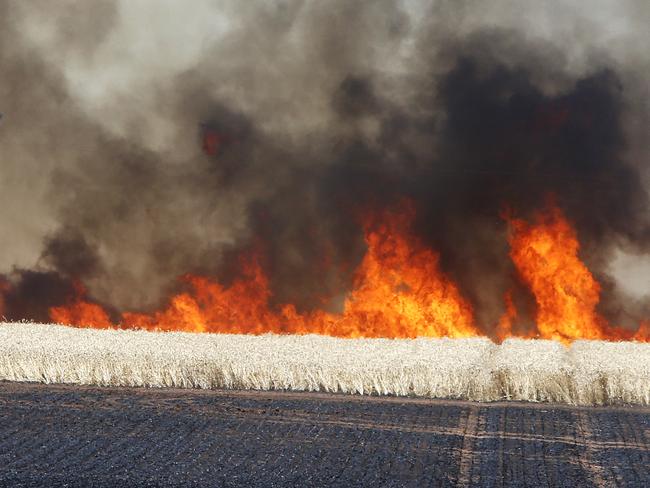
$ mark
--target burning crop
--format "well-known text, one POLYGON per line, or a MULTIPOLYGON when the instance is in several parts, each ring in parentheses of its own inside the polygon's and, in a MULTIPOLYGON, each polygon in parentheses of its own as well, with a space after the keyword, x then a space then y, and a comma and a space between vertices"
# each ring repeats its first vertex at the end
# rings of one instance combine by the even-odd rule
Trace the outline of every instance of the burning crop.
MULTIPOLYGON (((353 289, 346 298, 341 313, 318 311, 300 314, 292 303, 273 308, 269 304, 270 293, 268 280, 260 265, 260 257, 254 253, 241 259, 241 276, 226 287, 206 277, 187 275, 182 278, 190 287, 190 291, 175 295, 164 310, 150 314, 124 313, 120 325, 127 328, 233 333, 313 333, 345 337, 466 337, 479 335, 478 329, 474 326, 471 307, 451 280, 439 270, 437 254, 423 246, 409 231, 415 209, 404 202, 397 211, 368 216, 364 225, 367 252, 355 272, 353 289)), ((108 315, 99 305, 84 301, 84 288, 78 288, 70 304, 50 308, 51 320, 57 323, 97 327, 107 327, 108 315)))
POLYGON ((6 238, 0 262, 0 315, 11 321, 53 322, 80 327, 250 334, 316 334, 347 338, 487 337, 499 343, 510 338, 538 338, 570 343, 580 339, 648 341, 650 290, 641 270, 650 252, 647 120, 648 57, 642 49, 649 32, 630 2, 613 9, 619 20, 608 25, 604 16, 569 8, 562 17, 532 1, 529 6, 543 22, 531 26, 528 16, 504 15, 486 3, 465 8, 442 2, 248 2, 246 9, 201 1, 196 8, 169 7, 164 15, 142 15, 147 8, 110 0, 100 10, 77 4, 73 16, 49 15, 49 9, 0 0, 0 110, 3 116, 0 128, 0 224, 6 238), (615 258, 621 254, 639 263, 624 275, 615 258))
POLYGON ((579 245, 575 232, 557 207, 552 204, 546 212, 536 215, 536 222, 531 224, 519 219, 511 219, 509 222, 512 228, 509 238, 512 260, 522 280, 530 289, 535 298, 537 309, 535 317, 537 329, 542 337, 561 340, 584 339, 601 339, 606 336, 604 329, 605 321, 596 312, 601 290, 598 283, 578 256, 579 245))
MULTIPOLYGON (((461 294, 454 282, 440 270, 438 254, 422 245, 410 230, 414 220, 414 207, 403 201, 396 210, 367 216, 363 225, 367 251, 354 273, 353 285, 339 313, 318 310, 305 313, 298 312, 294 304, 270 305, 271 291, 257 252, 240 259, 240 276, 227 287, 206 277, 187 275, 182 278, 190 290, 173 296, 163 310, 149 314, 125 312, 114 327, 154 330, 259 334, 264 333, 321 334, 342 337, 377 337, 400 338, 431 337, 469 337, 482 335, 481 329, 476 326, 471 305, 461 294)), ((536 303, 535 328, 520 336, 567 341, 578 339, 633 339, 643 341, 647 339, 641 324, 637 333, 610 327, 596 310, 602 289, 578 256, 579 244, 574 230, 558 207, 550 202, 545 211, 537 213, 532 223, 508 215, 510 255, 522 283, 528 287, 536 303)), ((111 326, 109 315, 99 305, 85 301, 83 287, 77 286, 68 304, 50 308, 52 322, 70 325, 104 328, 111 326)), ((515 337, 512 326, 517 317, 517 310, 509 291, 505 296, 505 312, 495 330, 496 339, 515 337)))

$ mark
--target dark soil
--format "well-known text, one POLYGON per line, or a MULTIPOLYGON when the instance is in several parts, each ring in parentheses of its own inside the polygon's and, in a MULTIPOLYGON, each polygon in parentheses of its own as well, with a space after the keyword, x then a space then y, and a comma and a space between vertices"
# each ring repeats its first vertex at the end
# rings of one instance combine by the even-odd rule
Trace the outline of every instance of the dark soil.
POLYGON ((10 383, 0 383, 0 487, 105 487, 248 486, 252 487, 315 486, 363 487, 490 486, 570 487, 585 486, 650 486, 650 407, 580 408, 546 404, 504 403, 483 404, 466 402, 299 393, 132 389, 10 383))

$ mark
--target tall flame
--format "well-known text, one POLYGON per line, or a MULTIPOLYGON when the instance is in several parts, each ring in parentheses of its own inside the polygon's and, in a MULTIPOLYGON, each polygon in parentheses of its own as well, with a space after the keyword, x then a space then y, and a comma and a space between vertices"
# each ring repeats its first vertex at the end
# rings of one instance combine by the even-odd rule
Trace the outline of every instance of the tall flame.
MULTIPOLYGON (((424 245, 411 230, 415 214, 413 205, 405 201, 395 209, 366 215, 363 224, 367 252, 354 274, 353 285, 339 313, 320 310, 301 312, 291 303, 272 307, 269 280, 263 270, 259 251, 241 258, 240 278, 225 286, 204 276, 187 275, 182 278, 188 286, 188 291, 173 296, 165 308, 150 314, 125 312, 118 322, 121 327, 157 330, 180 330, 198 332, 244 333, 312 333, 348 337, 468 337, 482 334, 474 322, 472 307, 451 279, 440 270, 438 254, 424 245)), ((579 257, 579 243, 575 231, 558 206, 551 204, 543 211, 537 213, 532 223, 508 215, 510 255, 523 284, 528 287, 536 302, 536 330, 514 332, 518 312, 509 289, 504 296, 505 311, 492 333, 496 340, 501 340, 514 335, 560 340, 566 343, 576 339, 619 339, 650 340, 650 322, 643 322, 636 333, 609 326, 596 310, 600 295, 600 286, 579 257)), ((107 312, 100 306, 85 300, 85 291, 80 284, 76 286, 77 296, 66 305, 50 308, 50 319, 59 323, 105 328, 113 325, 107 312)))
POLYGON ((317 324, 320 332, 353 337, 415 337, 419 336, 442 337, 465 337, 477 335, 479 330, 474 326, 471 306, 461 295, 456 285, 439 270, 439 255, 422 245, 409 230, 415 213, 411 205, 404 203, 398 211, 384 213, 377 217, 367 219, 365 225, 365 239, 368 250, 355 274, 354 288, 345 302, 343 313, 339 315, 317 313, 307 317, 303 327, 308 327, 308 323, 317 324))
POLYGON ((410 205, 404 204, 399 211, 368 217, 365 224, 365 239, 368 250, 354 276, 354 287, 344 304, 341 314, 318 311, 300 314, 293 305, 287 304, 274 311, 269 307, 270 292, 267 278, 261 268, 257 256, 253 255, 243 262, 243 277, 227 288, 204 277, 186 276, 194 292, 175 296, 166 310, 151 315, 127 313, 123 315, 123 324, 128 327, 169 330, 174 329, 236 333, 314 333, 348 337, 399 337, 438 336, 465 337, 479 334, 473 323, 471 306, 462 298, 458 288, 438 270, 438 256, 419 242, 408 230, 415 213, 410 205))
POLYGON ((565 341, 576 339, 601 339, 605 337, 605 321, 596 311, 600 296, 600 286, 578 256, 580 246, 575 232, 559 208, 553 204, 549 204, 547 210, 536 215, 536 222, 532 225, 520 219, 510 219, 511 231, 508 241, 511 247, 510 256, 521 277, 534 295, 538 308, 536 316, 537 327, 541 337, 565 341))

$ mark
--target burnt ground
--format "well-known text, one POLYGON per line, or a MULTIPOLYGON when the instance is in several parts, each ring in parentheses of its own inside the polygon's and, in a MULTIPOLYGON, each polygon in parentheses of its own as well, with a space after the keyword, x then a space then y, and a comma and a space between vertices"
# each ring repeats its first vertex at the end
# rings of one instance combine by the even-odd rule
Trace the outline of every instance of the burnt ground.
POLYGON ((650 486, 650 407, 581 408, 544 404, 502 403, 485 404, 455 401, 348 396, 322 394, 108 388, 11 383, 0 383, 0 486, 22 487, 219 486, 279 487, 284 486, 529 486, 533 487, 620 486, 650 486))

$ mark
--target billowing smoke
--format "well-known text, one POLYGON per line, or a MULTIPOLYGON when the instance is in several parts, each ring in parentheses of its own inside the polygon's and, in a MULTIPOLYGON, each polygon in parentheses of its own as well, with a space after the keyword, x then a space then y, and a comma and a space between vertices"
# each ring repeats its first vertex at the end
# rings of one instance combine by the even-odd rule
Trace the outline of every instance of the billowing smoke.
MULTIPOLYGON (((617 255, 647 255, 650 241, 647 161, 650 155, 647 133, 650 122, 650 62, 648 56, 650 9, 646 1, 593 2, 588 13, 572 2, 370 1, 177 2, 173 1, 24 2, 0 0, 0 179, 0 219, 4 244, 0 262, 5 317, 47 320, 47 308, 60 303, 82 282, 92 299, 113 310, 147 310, 160 305, 178 285, 177 276, 189 272, 230 279, 236 270, 231 261, 242 250, 261 245, 276 302, 336 308, 349 288, 352 272, 365 251, 357 214, 363 208, 388 206, 406 196, 417 204, 417 233, 441 255, 441 265, 473 304, 480 324, 494 324, 503 311, 503 291, 517 284, 507 246, 504 208, 525 216, 542 206, 551 193, 578 230, 584 260, 606 286, 601 312, 618 323, 633 323, 648 313, 649 284, 630 291, 611 264, 617 255)), ((516 298, 524 307, 531 299, 523 289, 516 298)))

